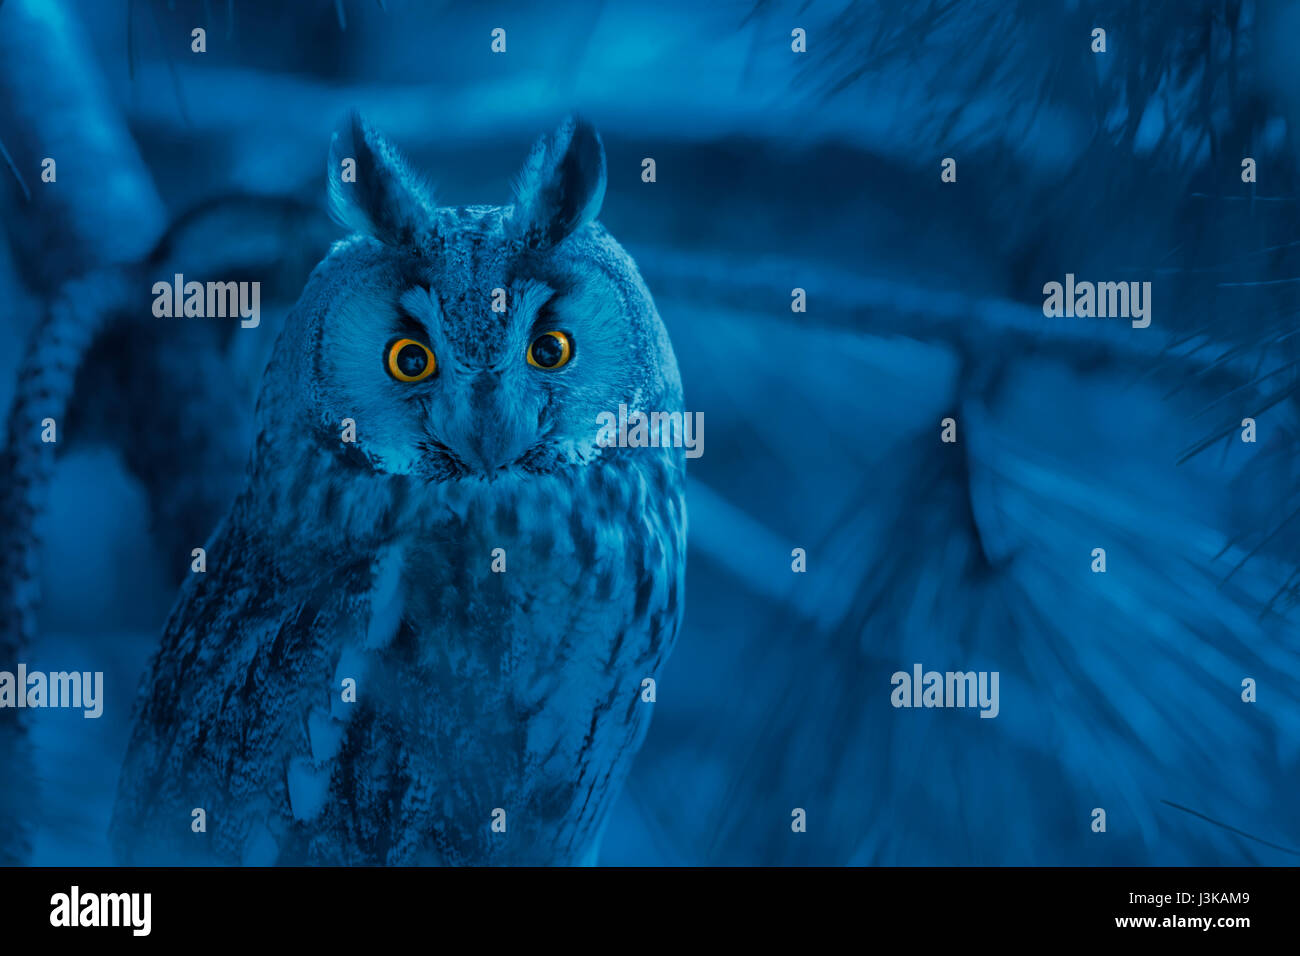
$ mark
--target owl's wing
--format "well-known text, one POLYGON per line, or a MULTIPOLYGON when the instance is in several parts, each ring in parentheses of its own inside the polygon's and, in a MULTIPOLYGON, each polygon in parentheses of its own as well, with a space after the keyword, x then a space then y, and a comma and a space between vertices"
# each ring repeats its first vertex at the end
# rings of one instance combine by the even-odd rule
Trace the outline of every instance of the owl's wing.
POLYGON ((310 722, 330 723, 330 686, 340 647, 362 625, 368 598, 357 582, 369 582, 368 566, 331 565, 327 556, 315 556, 319 570, 290 577, 259 557, 258 550, 227 521, 208 544, 206 571, 193 573, 184 585, 141 690, 132 736, 120 779, 112 829, 114 849, 123 860, 195 862, 214 859, 269 863, 279 857, 293 811, 289 792, 293 761, 311 755, 310 722), (203 810, 207 830, 196 831, 197 810, 203 810))
MULTIPOLYGON (((201 204, 178 217, 143 263, 108 265, 63 284, 32 330, 22 361, 8 420, 5 454, 0 459, 0 658, 14 661, 35 645, 43 520, 58 452, 102 441, 122 450, 126 466, 147 492, 162 553, 183 553, 208 534, 237 491, 246 455, 252 412, 252 388, 231 388, 232 379, 259 379, 267 345, 275 338, 275 297, 296 294, 316 252, 328 243, 319 216, 302 203, 265 197, 223 196, 201 204), (233 325, 164 329, 146 310, 141 316, 139 289, 149 287, 150 277, 178 273, 249 275, 264 282, 267 316, 261 327, 232 335, 233 325), (41 440, 49 421, 55 422, 57 442, 41 440), (226 240, 231 233, 251 239, 233 243, 226 240), (172 397, 159 403, 160 386, 172 397), (305 227, 312 239, 301 241, 305 227)), ((0 810, 11 820, 26 821, 40 804, 31 773, 21 770, 32 760, 17 710, 0 713, 0 763, 14 767, 13 785, 0 794, 0 810)), ((25 859, 28 849, 0 836, 0 858, 25 859)), ((27 827, 19 822, 12 833, 24 844, 27 827)))

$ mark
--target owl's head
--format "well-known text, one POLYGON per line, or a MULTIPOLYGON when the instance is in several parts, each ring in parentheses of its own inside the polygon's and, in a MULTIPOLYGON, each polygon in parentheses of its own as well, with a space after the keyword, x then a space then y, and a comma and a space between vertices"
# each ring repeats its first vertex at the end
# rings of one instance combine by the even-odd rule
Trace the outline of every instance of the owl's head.
POLYGON ((284 423, 310 421, 318 442, 379 472, 433 481, 555 471, 608 454, 646 449, 600 448, 598 416, 624 405, 645 410, 681 408, 680 381, 668 337, 634 262, 596 220, 607 186, 604 149, 592 125, 572 118, 536 144, 516 179, 513 205, 438 207, 396 151, 356 116, 332 142, 328 169, 330 206, 334 218, 356 235, 337 243, 313 273, 277 344, 261 400, 262 412, 284 423), (340 438, 345 418, 355 421, 355 444, 344 448, 340 438))

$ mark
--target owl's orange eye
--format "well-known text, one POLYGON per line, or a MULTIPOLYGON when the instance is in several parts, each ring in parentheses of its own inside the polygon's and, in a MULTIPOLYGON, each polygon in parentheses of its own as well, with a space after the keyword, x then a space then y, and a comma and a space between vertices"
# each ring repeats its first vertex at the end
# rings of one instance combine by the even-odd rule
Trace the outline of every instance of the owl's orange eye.
POLYGON ((573 353, 573 343, 569 335, 561 331, 549 331, 535 338, 526 353, 529 365, 546 370, 558 369, 569 362, 573 353))
POLYGON ((436 371, 436 360, 431 350, 422 343, 410 338, 401 338, 393 341, 386 347, 385 364, 390 375, 398 381, 409 383, 424 380, 436 371))

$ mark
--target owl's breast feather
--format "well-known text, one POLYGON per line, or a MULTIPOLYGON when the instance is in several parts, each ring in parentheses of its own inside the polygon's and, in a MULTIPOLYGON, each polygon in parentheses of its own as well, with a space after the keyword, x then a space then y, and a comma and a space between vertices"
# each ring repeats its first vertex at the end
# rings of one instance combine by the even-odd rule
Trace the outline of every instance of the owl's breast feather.
POLYGON ((642 681, 656 675, 677 633, 686 533, 679 471, 639 462, 624 470, 606 466, 569 477, 461 487, 433 502, 408 501, 424 520, 393 523, 404 532, 375 547, 348 539, 306 550, 271 548, 263 513, 235 511, 210 545, 210 573, 187 584, 165 634, 132 742, 118 807, 117 842, 134 860, 157 862, 150 834, 182 834, 168 851, 190 861, 200 852, 231 862, 575 862, 588 854, 648 725, 652 705, 641 700, 642 681), (217 825, 201 835, 175 828, 200 806, 217 825), (494 809, 506 809, 511 822, 502 834, 488 826, 494 809))

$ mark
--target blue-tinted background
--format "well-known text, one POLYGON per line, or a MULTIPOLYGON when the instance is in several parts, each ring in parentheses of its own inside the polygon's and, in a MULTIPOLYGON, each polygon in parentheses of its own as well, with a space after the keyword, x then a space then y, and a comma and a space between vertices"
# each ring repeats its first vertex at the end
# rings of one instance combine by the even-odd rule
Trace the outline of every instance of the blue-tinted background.
POLYGON ((530 142, 573 109, 595 121, 609 156, 603 221, 637 260, 672 335, 690 408, 705 413, 705 456, 689 463, 690 546, 685 627, 659 686, 653 726, 604 839, 604 864, 1292 864, 1300 847, 1300 651, 1293 597, 1300 547, 1296 385, 1300 87, 1287 45, 1300 20, 1288 3, 1239 0, 804 4, 757 2, 434 3, 307 0, 299 3, 8 0, 0 8, 0 136, 16 172, 0 168, 0 398, 9 403, 27 338, 66 282, 90 270, 131 277, 142 293, 97 333, 73 387, 40 548, 43 603, 33 647, 10 650, 35 668, 105 670, 109 687, 102 720, 52 710, 26 715, 40 779, 34 863, 110 863, 104 835, 136 685, 190 557, 232 494, 246 457, 252 396, 280 319, 338 231, 322 213, 329 132, 355 107, 429 172, 442 204, 503 203, 530 142), (262 281, 263 325, 152 318, 148 288, 173 274, 262 281), (1002 711, 892 709, 890 675, 920 662, 929 670, 999 670, 1002 711), (1042 286, 1070 272, 1090 281, 1152 281, 1153 323, 1043 317, 1042 286), (58 184, 40 183, 42 157, 58 158, 58 184), (940 443, 940 420, 957 419, 959 443, 940 443), (507 54, 490 52, 492 28, 507 29, 507 54), (195 26, 207 27, 207 53, 189 51, 195 26), (1245 416, 1257 419, 1258 443, 1239 441, 1245 416), (957 183, 940 182, 942 158, 957 159, 957 183), (1107 53, 1090 51, 1092 28, 1107 29, 1107 53), (807 809, 807 833, 791 832, 791 809, 807 809), (1245 156, 1257 160, 1259 183, 1241 182, 1245 156), (794 547, 807 549, 807 573, 791 573, 794 547), (808 53, 791 52, 793 28, 806 29, 808 53), (657 183, 641 182, 642 158, 656 159, 657 183), (790 311, 793 288, 807 290, 807 313, 790 311), (1257 681, 1258 702, 1241 701, 1242 679, 1257 681), (1089 570, 1097 547, 1107 550, 1107 573, 1089 570), (1096 807, 1108 812, 1104 835, 1090 829, 1096 807))

